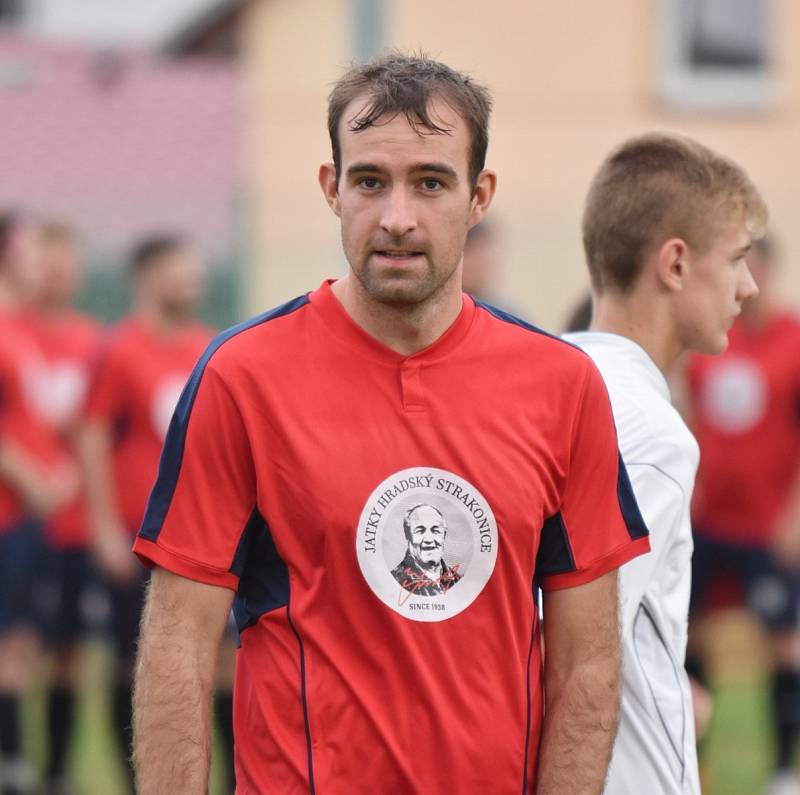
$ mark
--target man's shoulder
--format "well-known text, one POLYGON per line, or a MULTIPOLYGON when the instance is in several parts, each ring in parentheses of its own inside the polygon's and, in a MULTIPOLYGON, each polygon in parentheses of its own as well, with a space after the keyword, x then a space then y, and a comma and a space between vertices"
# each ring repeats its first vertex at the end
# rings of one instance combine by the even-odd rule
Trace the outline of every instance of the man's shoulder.
POLYGON ((291 340, 296 331, 295 322, 309 303, 309 296, 305 294, 244 321, 218 333, 207 346, 198 364, 203 370, 209 365, 221 373, 229 373, 242 367, 256 359, 264 363, 275 355, 289 357, 294 355, 292 347, 284 343, 291 340))
POLYGON ((474 299, 477 308, 483 319, 484 327, 481 331, 491 344, 511 347, 522 356, 533 355, 543 358, 548 365, 556 363, 570 370, 583 372, 590 364, 590 359, 580 347, 503 309, 488 303, 474 299))

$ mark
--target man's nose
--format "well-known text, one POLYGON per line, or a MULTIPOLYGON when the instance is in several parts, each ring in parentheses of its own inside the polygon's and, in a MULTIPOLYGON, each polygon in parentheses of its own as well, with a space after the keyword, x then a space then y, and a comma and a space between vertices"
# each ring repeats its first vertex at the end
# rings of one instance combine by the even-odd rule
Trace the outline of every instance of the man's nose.
POLYGON ((745 263, 745 272, 739 286, 738 297, 740 301, 742 301, 757 297, 759 293, 759 288, 747 265, 745 263))
POLYGON ((414 204, 405 186, 396 186, 387 195, 382 209, 381 226, 386 233, 396 238, 402 237, 414 230, 417 225, 414 210, 414 204))

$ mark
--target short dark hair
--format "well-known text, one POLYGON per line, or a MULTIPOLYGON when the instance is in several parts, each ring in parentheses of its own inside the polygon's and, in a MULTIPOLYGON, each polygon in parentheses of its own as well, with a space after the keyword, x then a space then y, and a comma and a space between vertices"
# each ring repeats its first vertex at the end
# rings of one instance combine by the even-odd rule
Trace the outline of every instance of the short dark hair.
POLYGON ((373 126, 383 117, 403 114, 417 134, 450 134, 451 130, 430 116, 430 105, 433 99, 441 99, 453 108, 467 123, 471 137, 469 155, 469 177, 473 189, 484 166, 488 141, 488 126, 492 103, 490 90, 470 77, 424 55, 410 56, 394 52, 388 55, 352 67, 336 82, 328 100, 328 126, 337 181, 340 177, 341 157, 339 126, 344 111, 351 102, 362 95, 368 99, 367 105, 349 123, 349 130, 358 132, 373 126))
POLYGON ((584 248, 593 286, 598 291, 613 288, 624 292, 630 290, 638 279, 645 259, 655 248, 674 235, 703 253, 714 240, 717 222, 737 212, 743 213, 748 229, 755 238, 764 232, 767 214, 766 207, 757 190, 743 169, 735 163, 692 139, 671 133, 649 133, 628 140, 612 152, 602 164, 591 185, 584 210, 582 227, 584 248))
POLYGON ((133 247, 129 260, 129 271, 135 277, 140 275, 167 255, 183 249, 187 246, 187 242, 183 236, 173 233, 157 233, 142 239, 133 247))

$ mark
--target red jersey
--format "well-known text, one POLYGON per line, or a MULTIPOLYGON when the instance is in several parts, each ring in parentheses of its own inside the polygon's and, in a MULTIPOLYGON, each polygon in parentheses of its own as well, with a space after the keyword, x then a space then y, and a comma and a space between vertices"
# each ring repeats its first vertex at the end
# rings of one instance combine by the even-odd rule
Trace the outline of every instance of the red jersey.
MULTIPOLYGON (((58 435, 64 455, 73 461, 74 466, 78 466, 74 445, 74 432, 85 403, 91 371, 97 358, 101 327, 96 321, 76 312, 66 312, 54 320, 32 313, 25 318, 26 325, 41 354, 46 372, 42 387, 38 392, 37 401, 46 420, 58 435)), ((82 491, 78 497, 46 522, 47 541, 59 548, 84 547, 88 544, 88 520, 85 499, 82 491)))
POLYGON ((106 422, 111 426, 113 434, 113 461, 115 492, 122 522, 134 533, 141 522, 151 487, 156 476, 160 454, 172 413, 189 375, 212 335, 209 329, 193 324, 165 338, 136 317, 131 317, 113 331, 101 356, 92 381, 86 408, 87 418, 106 422))
POLYGON ((764 328, 755 331, 739 320, 730 331, 728 351, 718 356, 695 356, 690 363, 689 383, 693 401, 693 431, 701 448, 701 459, 696 482, 693 518, 696 529, 703 534, 742 544, 765 545, 771 541, 777 520, 800 469, 800 366, 797 359, 800 348, 800 320, 786 313, 775 314, 764 328))
MULTIPOLYGON (((27 325, 19 314, 1 313, 0 318, 0 436, 19 448, 44 473, 54 473, 69 464, 56 434, 44 419, 40 399, 47 376, 45 364, 35 343, 27 329, 27 325)), ((22 519, 25 509, 21 497, 10 484, 0 480, 0 533, 7 531, 22 519)))
POLYGON ((134 548, 142 559, 192 579, 237 590, 234 610, 240 632, 234 707, 238 793, 400 792, 533 793, 542 707, 535 583, 552 590, 588 582, 648 549, 648 540, 617 452, 615 431, 606 391, 597 371, 583 352, 465 296, 461 313, 449 330, 427 349, 406 357, 383 346, 352 321, 328 285, 217 337, 195 370, 176 411, 148 510, 134 548))

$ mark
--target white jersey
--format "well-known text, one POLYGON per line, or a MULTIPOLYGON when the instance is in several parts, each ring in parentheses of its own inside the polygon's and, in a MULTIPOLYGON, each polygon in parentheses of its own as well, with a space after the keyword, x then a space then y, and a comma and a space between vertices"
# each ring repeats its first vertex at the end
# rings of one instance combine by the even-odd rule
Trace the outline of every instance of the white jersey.
POLYGON ((606 795, 700 795, 690 683, 684 669, 693 546, 690 521, 690 502, 699 456, 698 444, 673 406, 666 379, 642 348, 626 337, 598 332, 568 334, 564 339, 583 348, 595 362, 606 383, 613 410, 621 453, 640 509, 650 533, 651 553, 629 562, 620 569, 621 626, 623 650, 622 698, 619 728, 605 791, 606 795))

